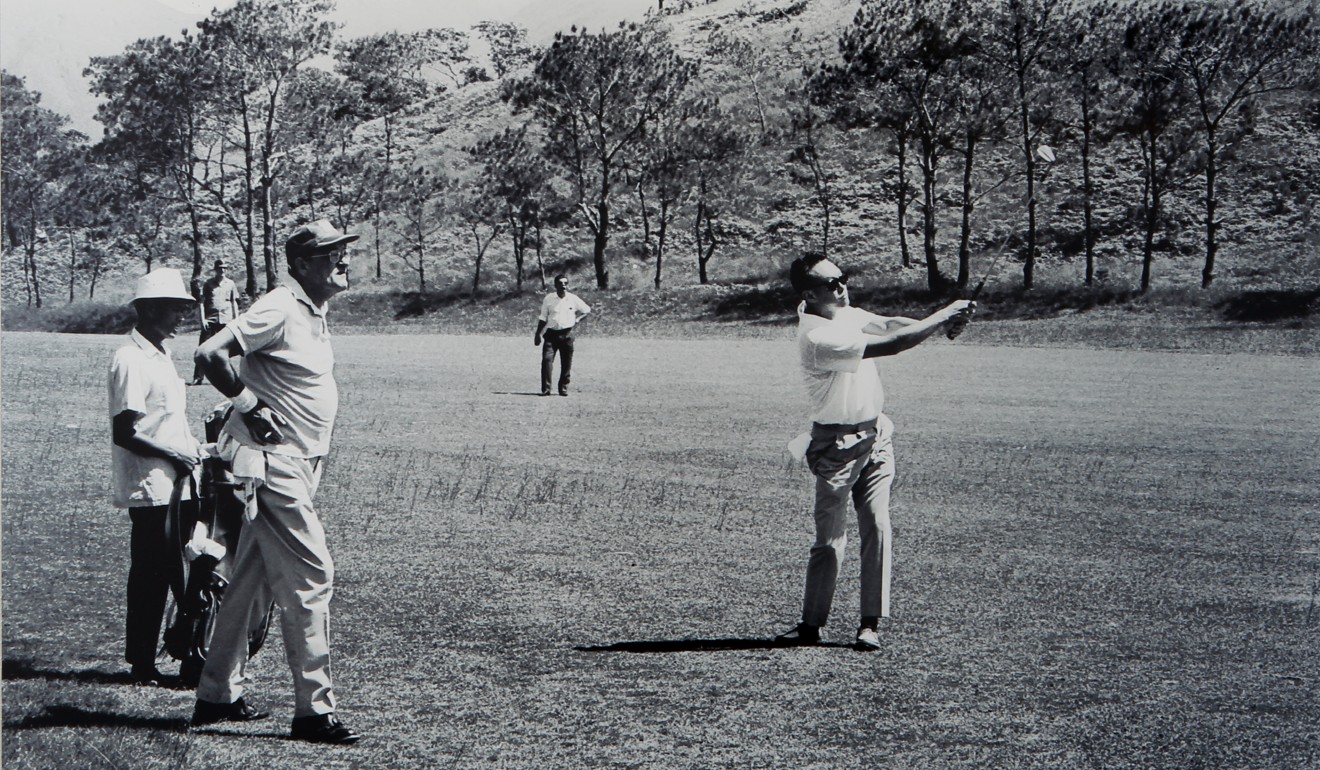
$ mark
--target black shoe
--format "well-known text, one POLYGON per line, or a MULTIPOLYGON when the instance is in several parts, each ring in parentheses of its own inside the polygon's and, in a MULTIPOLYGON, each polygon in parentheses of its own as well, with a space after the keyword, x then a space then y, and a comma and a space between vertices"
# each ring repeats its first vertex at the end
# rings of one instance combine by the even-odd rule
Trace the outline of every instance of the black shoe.
POLYGON ((201 726, 224 721, 244 722, 261 720, 269 717, 270 713, 256 708, 248 704, 241 697, 232 703, 215 703, 198 699, 191 721, 192 726, 201 726))
POLYGON ((132 667, 130 676, 133 684, 143 686, 149 686, 154 687, 161 686, 167 679, 166 675, 159 671, 154 665, 136 665, 132 667))
POLYGON ((785 633, 777 635, 774 639, 775 644, 782 646, 806 646, 820 644, 819 627, 804 623, 800 623, 785 633))
POLYGON ((567 390, 566 389, 563 389, 559 390, 559 395, 563 397, 567 397, 569 395, 567 390))
POLYGON ((551 391, 547 390, 545 390, 541 392, 541 396, 546 397, 550 396, 552 395, 551 391))
POLYGON ((344 745, 356 743, 362 736, 338 720, 333 713, 294 718, 292 722, 291 738, 317 743, 344 745))

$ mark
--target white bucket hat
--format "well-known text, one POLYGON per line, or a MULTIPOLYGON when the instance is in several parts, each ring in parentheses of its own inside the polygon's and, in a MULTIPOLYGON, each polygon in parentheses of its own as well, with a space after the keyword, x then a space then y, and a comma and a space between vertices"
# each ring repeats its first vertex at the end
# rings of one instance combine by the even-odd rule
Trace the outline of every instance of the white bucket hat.
POLYGON ((141 277, 137 281, 135 294, 132 300, 153 299, 170 299, 190 301, 196 301, 186 288, 181 274, 178 269, 168 268, 158 268, 141 277))

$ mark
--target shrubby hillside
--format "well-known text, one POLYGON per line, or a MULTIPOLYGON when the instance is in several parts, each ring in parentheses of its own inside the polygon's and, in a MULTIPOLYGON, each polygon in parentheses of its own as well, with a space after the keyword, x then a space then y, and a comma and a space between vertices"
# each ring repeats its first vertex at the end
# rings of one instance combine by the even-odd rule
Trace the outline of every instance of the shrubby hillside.
MULTIPOLYGON (((1311 313, 1320 261, 1314 182, 1320 169, 1315 40, 1307 11, 1281 12, 1269 2, 1117 3, 1101 23, 1082 24, 1095 4, 857 0, 665 0, 634 28, 565 31, 541 48, 512 25, 343 42, 324 23, 324 0, 277 0, 216 13, 194 37, 131 49, 93 64, 106 100, 107 140, 86 149, 55 138, 39 156, 65 160, 26 170, 6 163, 6 304, 31 304, 36 281, 50 303, 101 293, 151 264, 172 264, 199 274, 215 255, 252 263, 248 288, 261 293, 280 272, 279 237, 297 222, 326 215, 364 234, 355 269, 359 291, 401 293, 394 307, 439 308, 452 301, 540 290, 545 272, 569 271, 579 284, 627 294, 711 283, 773 290, 789 260, 806 249, 825 250, 880 289, 937 295, 969 290, 994 267, 988 288, 1007 303, 1024 287, 1121 298, 1158 289, 1184 303, 1212 279, 1216 302, 1241 292, 1282 291, 1293 314, 1311 313), (1209 95, 1224 101, 1242 80, 1216 139, 1214 270, 1207 278, 1207 155, 1189 52, 1204 37, 1205 50, 1231 50, 1209 95), (225 36, 245 24, 261 32, 280 65, 261 69, 255 50, 228 64, 234 75, 191 84, 188 100, 162 88, 160 69, 183 82, 225 36), (1041 47, 1021 87, 995 51, 1015 17, 1041 47), (1172 18, 1214 19, 1226 7, 1218 38, 1172 18), (33 169, 49 177, 35 199, 14 184, 33 169), (1087 49, 1089 114, 1084 122, 1076 79, 1087 49), (914 97, 911 62, 919 57, 924 91, 914 97), (1020 95, 1028 97, 1028 137, 1022 137, 1020 95), (256 142, 244 150, 244 119, 256 142), (1238 40, 1261 28, 1257 46, 1238 40)), ((24 99, 6 101, 6 148, 45 139, 11 136, 11 113, 24 99)))

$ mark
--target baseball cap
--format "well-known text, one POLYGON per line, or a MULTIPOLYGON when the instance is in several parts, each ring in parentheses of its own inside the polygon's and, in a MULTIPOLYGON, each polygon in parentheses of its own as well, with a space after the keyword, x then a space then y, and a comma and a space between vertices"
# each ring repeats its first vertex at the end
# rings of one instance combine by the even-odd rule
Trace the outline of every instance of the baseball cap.
POLYGON ((140 277, 137 281, 133 301, 145 299, 172 299, 192 302, 196 299, 187 291, 181 273, 175 268, 157 268, 140 277))
POLYGON ((326 219, 322 219, 300 226, 286 241, 286 254, 290 256, 310 256, 332 251, 335 247, 358 240, 360 236, 355 234, 350 235, 339 230, 326 219))

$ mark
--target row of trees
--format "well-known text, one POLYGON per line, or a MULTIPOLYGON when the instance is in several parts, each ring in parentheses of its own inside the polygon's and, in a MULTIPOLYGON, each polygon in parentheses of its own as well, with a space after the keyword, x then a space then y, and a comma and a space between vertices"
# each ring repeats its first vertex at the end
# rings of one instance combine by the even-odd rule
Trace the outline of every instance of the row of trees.
POLYGON ((4 206, 6 249, 22 255, 28 300, 40 304, 39 253, 53 253, 51 232, 66 235, 70 299, 76 274, 87 276, 88 292, 115 252, 136 254, 149 267, 185 242, 196 279, 208 248, 242 251, 249 295, 274 286, 277 274, 276 233, 292 222, 323 216, 351 225, 368 222, 377 278, 389 258, 405 264, 423 290, 446 254, 464 253, 476 294, 492 244, 508 242, 519 291, 534 256, 544 278, 544 249, 550 232, 588 234, 597 287, 610 287, 611 238, 623 229, 661 287, 667 251, 676 240, 690 247, 702 283, 717 247, 753 246, 780 231, 784 211, 803 224, 797 246, 829 249, 842 193, 855 185, 858 145, 886 150, 882 203, 892 212, 903 265, 924 263, 929 287, 940 293, 968 286, 972 253, 996 241, 1021 257, 1023 287, 1032 288, 1041 251, 1042 177, 1074 176, 1088 284, 1094 279, 1103 190, 1095 173, 1136 158, 1142 232, 1142 290, 1150 286, 1153 257, 1170 196, 1193 177, 1203 180, 1204 287, 1213 281, 1223 217, 1220 189, 1228 160, 1249 140, 1262 109, 1303 103, 1271 96, 1315 83, 1315 7, 1250 0, 1220 2, 1009 0, 864 0, 854 19, 830 37, 812 41, 797 32, 771 43, 770 25, 785 27, 810 8, 810 0, 758 12, 750 3, 677 44, 666 31, 669 12, 613 31, 566 31, 538 51, 514 25, 486 22, 469 31, 432 30, 337 41, 329 0, 244 0, 201 21, 195 34, 138 41, 118 55, 93 59, 88 70, 106 134, 91 146, 11 75, 4 75, 4 206), (942 272, 936 232, 951 212, 958 223, 957 275, 942 272), (977 209, 994 196, 1021 218, 979 227, 977 209), (488 117, 477 133, 459 131, 456 106, 488 117), (915 210, 921 241, 920 260, 908 245, 915 210), (490 52, 477 58, 469 47, 474 34, 490 52))
POLYGON ((1135 143, 1140 161, 1141 216, 1143 228, 1141 291, 1149 289, 1155 242, 1164 220, 1166 198, 1181 182, 1198 175, 1203 179, 1204 262, 1201 283, 1207 288, 1214 279, 1221 224, 1219 183, 1225 157, 1250 138, 1264 96, 1315 84, 1316 6, 1246 0, 1223 2, 1093 2, 1068 4, 1057 0, 866 0, 840 41, 841 62, 825 65, 813 75, 814 96, 837 125, 880 131, 896 159, 899 232, 906 260, 907 211, 914 198, 921 213, 924 257, 932 290, 945 282, 937 261, 935 231, 940 171, 946 160, 960 165, 961 183, 955 196, 961 215, 956 286, 967 286, 973 213, 980 195, 973 181, 983 152, 1008 151, 1011 159, 1002 180, 1020 184, 1024 223, 1010 235, 1020 246, 1023 287, 1032 288, 1038 257, 1038 180, 1057 160, 1051 145, 1068 147, 1067 160, 1079 172, 1087 285, 1094 281, 1097 189, 1094 171, 1102 153, 1119 154, 1135 143), (915 198, 907 182, 909 162, 915 164, 920 182, 915 198))

